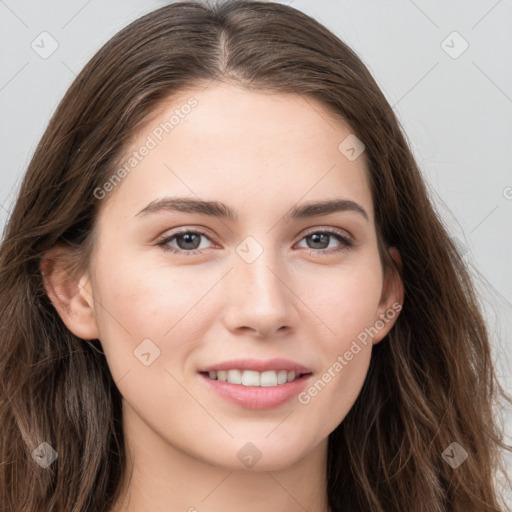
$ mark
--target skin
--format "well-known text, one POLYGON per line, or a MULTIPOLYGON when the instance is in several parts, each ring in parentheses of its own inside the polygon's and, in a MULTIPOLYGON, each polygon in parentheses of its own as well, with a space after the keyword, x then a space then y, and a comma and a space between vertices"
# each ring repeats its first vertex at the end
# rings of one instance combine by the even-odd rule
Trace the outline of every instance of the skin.
MULTIPOLYGON (((357 398, 367 373, 372 347, 390 331, 394 318, 347 363, 307 405, 295 399, 271 410, 248 410, 227 401, 206 387, 198 374, 199 368, 233 358, 287 358, 309 367, 313 373, 311 385, 343 355, 362 331, 372 325, 402 297, 402 283, 384 275, 378 252, 373 208, 364 155, 350 162, 337 148, 352 130, 334 118, 318 101, 292 94, 255 92, 227 83, 216 83, 205 88, 188 89, 170 99, 135 136, 131 150, 141 147, 153 129, 193 95, 199 103, 102 202, 97 224, 98 240, 88 272, 73 279, 52 262, 58 251, 49 252, 45 268, 48 293, 71 332, 84 339, 100 339, 113 377, 123 397, 123 416, 131 479, 113 510, 126 512, 179 510, 204 512, 257 511, 328 511, 325 474, 328 435, 340 424, 357 398), (192 213, 165 211, 144 216, 136 216, 149 202, 167 195, 222 201, 240 213, 238 222, 192 213), (316 217, 286 221, 282 217, 296 204, 338 198, 353 200, 366 210, 368 220, 353 210, 316 217), (201 228, 208 234, 199 238, 202 253, 189 256, 165 252, 157 243, 180 227, 201 228), (327 252, 344 245, 333 236, 316 243, 306 236, 323 229, 338 231, 352 238, 353 245, 338 252, 327 252), (235 251, 247 236, 255 238, 264 251, 250 264, 235 251), (151 339, 161 354, 147 367, 133 353, 144 339, 151 339), (250 441, 263 456, 251 469, 244 465, 236 455, 250 441)), ((172 248, 191 251, 183 239, 167 242, 172 248)))

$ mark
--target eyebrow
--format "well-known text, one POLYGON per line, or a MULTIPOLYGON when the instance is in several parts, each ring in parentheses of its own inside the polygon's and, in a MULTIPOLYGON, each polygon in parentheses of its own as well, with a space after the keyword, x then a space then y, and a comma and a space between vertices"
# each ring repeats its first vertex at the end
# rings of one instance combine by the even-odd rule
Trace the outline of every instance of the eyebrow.
MULTIPOLYGON (((144 216, 154 213, 164 211, 176 211, 188 213, 193 213, 235 221, 239 218, 237 212, 222 202, 201 200, 185 197, 165 197, 153 201, 134 216, 144 216)), ((368 215, 364 208, 354 201, 345 199, 335 199, 316 202, 311 202, 295 206, 282 218, 287 221, 291 219, 295 220, 326 215, 337 212, 354 212, 360 214, 364 219, 369 220, 368 215)))

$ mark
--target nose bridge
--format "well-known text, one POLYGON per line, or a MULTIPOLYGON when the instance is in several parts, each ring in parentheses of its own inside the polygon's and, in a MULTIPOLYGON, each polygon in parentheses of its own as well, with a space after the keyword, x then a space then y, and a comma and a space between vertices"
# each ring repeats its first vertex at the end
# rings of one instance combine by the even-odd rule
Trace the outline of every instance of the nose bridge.
POLYGON ((242 294, 246 294, 254 300, 266 302, 276 295, 283 295, 280 289, 283 285, 276 275, 283 266, 279 259, 278 252, 270 244, 271 237, 266 237, 265 242, 256 239, 255 237, 249 236, 240 243, 236 249, 237 256, 235 258, 233 278, 235 282, 235 287, 240 285, 242 294))
POLYGON ((242 327, 249 327, 259 331, 269 332, 285 325, 290 325, 293 321, 292 314, 293 310, 292 295, 286 284, 286 273, 277 249, 270 246, 271 235, 265 238, 266 242, 258 240, 254 237, 249 236, 238 245, 234 257, 233 271, 229 273, 230 289, 228 301, 226 319, 231 328, 242 327))

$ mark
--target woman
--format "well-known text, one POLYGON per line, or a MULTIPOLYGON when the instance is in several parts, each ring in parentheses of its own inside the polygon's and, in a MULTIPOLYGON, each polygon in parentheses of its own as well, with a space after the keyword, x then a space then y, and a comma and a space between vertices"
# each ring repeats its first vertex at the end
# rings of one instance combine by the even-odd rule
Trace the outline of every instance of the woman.
POLYGON ((182 1, 147 14, 118 33, 89 62, 65 95, 34 154, 6 229, 0 252, 2 466, 0 472, 2 509, 130 512, 140 510, 247 511, 501 511, 494 480, 504 445, 491 406, 503 391, 495 378, 488 335, 466 269, 427 196, 423 181, 389 104, 358 57, 326 28, 293 8, 273 3, 231 1, 212 5, 182 1))

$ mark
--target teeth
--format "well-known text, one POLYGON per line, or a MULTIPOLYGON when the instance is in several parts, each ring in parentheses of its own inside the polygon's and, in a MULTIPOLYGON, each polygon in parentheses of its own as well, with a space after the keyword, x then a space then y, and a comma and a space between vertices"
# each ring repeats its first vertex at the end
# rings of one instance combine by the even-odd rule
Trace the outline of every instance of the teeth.
POLYGON ((287 382, 287 378, 288 372, 285 370, 280 370, 277 375, 277 383, 278 385, 283 384, 287 382))
POLYGON ((268 387, 285 384, 286 382, 291 382, 302 375, 293 371, 282 370, 276 371, 269 371, 259 372, 251 370, 246 370, 242 371, 237 369, 233 369, 226 371, 210 371, 208 374, 210 379, 236 384, 240 384, 246 386, 268 387))
POLYGON ((227 382, 234 384, 241 384, 242 382, 242 373, 240 370, 234 369, 232 370, 228 370, 227 373, 227 382))
POLYGON ((242 373, 241 378, 241 383, 245 386, 260 386, 260 376, 259 372, 246 370, 242 373))
POLYGON ((260 378, 260 386, 264 387, 277 386, 278 378, 276 371, 266 371, 261 373, 260 378))

